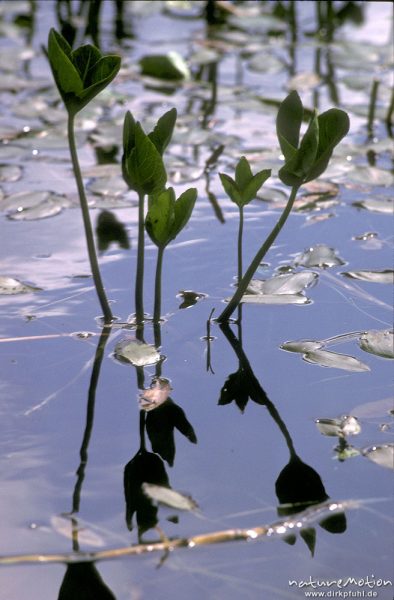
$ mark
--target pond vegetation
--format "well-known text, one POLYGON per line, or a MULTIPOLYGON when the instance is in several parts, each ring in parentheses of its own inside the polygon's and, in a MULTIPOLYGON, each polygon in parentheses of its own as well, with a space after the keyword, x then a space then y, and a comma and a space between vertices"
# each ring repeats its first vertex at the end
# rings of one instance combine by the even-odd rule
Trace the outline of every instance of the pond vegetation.
POLYGON ((1 335, 2 527, 0 557, 0 599, 8 600, 56 598, 63 600, 147 598, 297 598, 317 580, 325 591, 343 581, 352 592, 375 588, 381 598, 391 598, 393 549, 387 532, 392 526, 393 411, 389 373, 393 358, 392 303, 392 126, 394 98, 390 83, 391 50, 388 3, 353 2, 31 1, 0 4, 1 75, 0 170, 3 251, 0 275, 1 335))

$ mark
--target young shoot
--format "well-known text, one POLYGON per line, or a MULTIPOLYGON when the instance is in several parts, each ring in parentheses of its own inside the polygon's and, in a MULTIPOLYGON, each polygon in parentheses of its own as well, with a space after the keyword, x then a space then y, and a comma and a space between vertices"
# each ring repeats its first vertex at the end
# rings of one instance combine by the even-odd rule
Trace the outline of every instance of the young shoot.
MULTIPOLYGON (((274 227, 256 254, 245 273, 238 282, 237 290, 217 320, 222 323, 228 320, 240 302, 253 276, 265 255, 274 242, 285 223, 292 209, 298 190, 301 185, 318 177, 326 170, 334 148, 348 132, 350 123, 347 113, 339 109, 331 109, 319 115, 315 111, 301 140, 300 133, 304 110, 301 100, 297 92, 293 90, 280 105, 276 122, 277 135, 281 150, 285 159, 285 164, 279 171, 278 176, 284 184, 291 187, 289 199, 282 213, 274 227)), ((230 195, 229 191, 225 188, 226 192, 230 195)))
POLYGON ((54 79, 68 113, 68 139, 74 174, 79 195, 89 258, 95 287, 104 315, 104 322, 108 325, 113 319, 112 313, 104 289, 99 269, 92 227, 76 148, 74 128, 74 120, 77 113, 81 110, 101 91, 114 79, 120 68, 120 57, 111 55, 103 56, 95 46, 89 45, 83 45, 73 51, 65 38, 52 28, 49 33, 47 54, 54 79))
POLYGON ((154 323, 160 322, 161 304, 161 286, 163 255, 166 247, 180 232, 188 222, 193 210, 197 196, 197 190, 194 188, 190 188, 184 192, 176 199, 174 190, 170 187, 157 195, 149 197, 149 206, 145 223, 146 229, 152 241, 158 248, 155 282, 154 323))
POLYGON ((177 115, 176 109, 171 109, 160 118, 152 132, 147 135, 143 130, 140 123, 136 122, 130 111, 125 114, 123 133, 123 146, 122 169, 123 177, 129 188, 137 192, 139 198, 137 260, 135 291, 135 308, 137 325, 141 325, 144 318, 143 291, 144 265, 144 244, 145 196, 157 195, 164 189, 167 179, 167 175, 162 156, 172 137, 177 115))

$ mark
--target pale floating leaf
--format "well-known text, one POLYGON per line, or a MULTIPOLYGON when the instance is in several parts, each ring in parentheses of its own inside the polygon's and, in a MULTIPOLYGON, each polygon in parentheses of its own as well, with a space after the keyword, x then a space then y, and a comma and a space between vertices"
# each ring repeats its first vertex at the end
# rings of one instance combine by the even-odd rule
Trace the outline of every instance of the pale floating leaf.
POLYGON ((323 342, 315 340, 300 340, 298 341, 292 341, 286 342, 279 347, 282 349, 290 352, 305 353, 315 351, 323 347, 323 342))
POLYGON ((392 174, 388 171, 380 169, 376 167, 368 166, 357 166, 350 170, 347 177, 351 181, 355 183, 366 184, 370 186, 383 186, 385 187, 393 185, 394 181, 392 174))
POLYGON ((36 206, 27 208, 21 208, 16 211, 11 213, 7 215, 9 219, 13 220, 24 221, 29 221, 42 219, 52 217, 58 215, 63 209, 61 205, 55 201, 49 198, 36 206))
POLYGON ((98 534, 82 525, 74 524, 70 518, 59 516, 52 516, 50 520, 51 525, 55 532, 71 540, 78 539, 79 544, 82 544, 94 547, 101 547, 105 546, 104 540, 98 534))
POLYGON ((277 275, 267 280, 252 280, 247 289, 247 294, 256 294, 279 295, 285 294, 287 295, 298 294, 307 288, 315 284, 318 277, 317 273, 309 271, 304 271, 304 272, 284 274, 277 275))
POLYGON ((353 408, 351 412, 359 418, 365 419, 372 418, 379 418, 386 417, 391 414, 393 417, 393 401, 391 396, 387 398, 383 399, 366 403, 353 408))
POLYGON ((279 189, 275 188, 263 187, 258 193, 256 197, 258 200, 275 203, 278 202, 282 204, 287 204, 287 197, 286 193, 279 189))
POLYGON ((323 267, 321 268, 331 267, 344 264, 344 261, 336 255, 336 251, 324 244, 320 244, 306 250, 303 254, 299 255, 295 260, 295 264, 307 267, 323 267))
POLYGON ((66 196, 45 190, 39 191, 24 191, 15 193, 7 196, 1 205, 2 210, 7 210, 20 212, 26 209, 37 207, 41 204, 49 201, 60 206, 60 208, 70 207, 71 203, 70 201, 66 196))
POLYGON ((315 422, 321 434, 328 436, 343 437, 351 435, 356 435, 360 433, 361 427, 357 418, 349 415, 345 415, 338 418, 330 419, 317 419, 315 422))
POLYGON ((0 182, 16 182, 21 178, 22 174, 22 168, 16 165, 4 164, 0 164, 0 182))
POLYGON ((394 200, 390 198, 372 199, 374 198, 360 201, 354 203, 352 205, 363 209, 382 214, 394 215, 394 200))
POLYGON ((337 447, 335 450, 336 454, 336 458, 341 461, 348 460, 346 459, 357 457, 355 456, 360 456, 361 452, 357 449, 352 446, 348 445, 347 445, 343 448, 337 447))
MULTIPOLYGON (((252 304, 273 304, 277 305, 298 304, 296 305, 310 304, 312 301, 305 296, 301 294, 244 294, 240 302, 252 304)), ((231 299, 226 299, 227 302, 231 299)))
POLYGON ((159 362, 161 357, 159 353, 153 345, 148 344, 136 339, 126 339, 117 343, 114 353, 116 359, 125 362, 129 362, 135 366, 142 366, 151 365, 159 362))
POLYGON ((362 334, 360 338, 359 344, 362 350, 385 358, 394 359, 394 332, 391 330, 371 330, 362 334))
POLYGON ((383 467, 394 469, 394 444, 383 444, 385 445, 370 446, 372 447, 362 449, 362 454, 372 461, 383 467))
MULTIPOLYGON (((99 177, 94 179, 88 183, 87 188, 91 193, 107 197, 119 197, 128 192, 128 187, 122 177, 118 176, 119 177, 99 177)), ((119 168, 118 173, 119 175, 119 168)))
POLYGON ((321 349, 319 349, 314 351, 305 353, 303 359, 307 362, 324 367, 335 368, 353 372, 363 372, 370 371, 370 368, 364 363, 354 357, 321 349))
POLYGON ((274 55, 267 52, 267 50, 263 50, 252 57, 247 64, 247 67, 252 71, 259 73, 276 73, 283 70, 283 61, 282 61, 274 55))
POLYGON ((0 295, 6 295, 23 294, 32 292, 41 291, 42 288, 37 287, 22 283, 22 282, 14 278, 5 276, 0 276, 0 295))
POLYGON ((189 511, 197 509, 198 505, 190 496, 182 494, 170 488, 148 483, 142 483, 142 489, 144 494, 152 500, 160 504, 162 504, 175 509, 189 511))
POLYGON ((365 270, 344 272, 341 274, 349 278, 360 280, 368 282, 378 283, 393 284, 394 282, 394 271, 390 269, 386 269, 384 270, 369 271, 365 270))
POLYGON ((321 79, 316 73, 312 72, 302 72, 304 73, 299 73, 291 78, 288 82, 287 87, 291 90, 303 91, 307 91, 315 88, 320 85, 321 79))
POLYGON ((155 379, 150 387, 141 391, 139 395, 139 405, 141 410, 150 411, 156 408, 162 404, 167 400, 172 389, 169 380, 165 378, 159 377, 155 379))

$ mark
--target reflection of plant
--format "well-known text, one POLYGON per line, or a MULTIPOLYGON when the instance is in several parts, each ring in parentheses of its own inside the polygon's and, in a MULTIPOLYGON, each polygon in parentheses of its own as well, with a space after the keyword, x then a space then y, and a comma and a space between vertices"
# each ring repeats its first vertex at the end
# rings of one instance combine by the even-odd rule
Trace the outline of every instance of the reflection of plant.
MULTIPOLYGON (((241 343, 241 319, 238 320, 239 340, 234 334, 228 324, 220 325, 222 330, 236 354, 239 361, 239 370, 228 377, 222 389, 219 404, 227 404, 234 400, 239 408, 243 411, 249 399, 267 408, 270 415, 278 426, 285 439, 290 455, 290 460, 280 473, 275 484, 276 494, 280 503, 278 514, 282 516, 299 513, 312 505, 323 503, 329 499, 320 476, 314 469, 302 461, 297 454, 290 433, 274 405, 268 397, 255 376, 241 343)), ((332 533, 342 533, 346 528, 346 518, 343 512, 339 512, 319 522, 320 526, 332 533)), ((311 528, 304 528, 300 534, 313 555, 315 543, 315 530, 311 528)), ((295 536, 289 536, 283 539, 289 543, 295 543, 295 536)))
POLYGON ((68 565, 59 593, 58 600, 115 600, 115 597, 111 591, 106 585, 102 579, 94 564, 89 562, 82 562, 68 565))
POLYGON ((55 30, 51 29, 48 40, 48 56, 54 79, 65 105, 68 115, 68 138, 72 163, 80 200, 90 263, 96 291, 104 314, 105 323, 112 322, 112 315, 102 282, 95 249, 93 232, 76 149, 74 129, 74 120, 77 113, 82 109, 101 91, 114 79, 120 67, 120 58, 116 56, 103 56, 97 48, 91 45, 84 45, 73 51, 67 41, 55 30))
MULTIPOLYGON (((337 109, 331 109, 318 116, 316 110, 311 118, 307 131, 300 141, 300 131, 304 110, 301 100, 297 92, 292 91, 279 107, 276 123, 278 140, 286 162, 279 172, 279 177, 285 185, 291 186, 291 192, 286 206, 278 221, 258 251, 238 284, 236 291, 226 307, 218 318, 219 323, 227 321, 241 301, 244 294, 254 274, 266 253, 272 245, 285 223, 292 209, 299 187, 305 183, 320 176, 326 169, 334 148, 347 133, 349 128, 349 117, 344 111, 337 109)), ((242 196, 238 195, 241 189, 246 194, 251 181, 250 176, 236 177, 235 186, 233 181, 222 177, 222 182, 226 182, 226 191, 234 201, 242 201, 242 196)), ((248 172, 246 162, 242 167, 246 176, 248 172)), ((237 170, 241 170, 239 162, 237 170)))

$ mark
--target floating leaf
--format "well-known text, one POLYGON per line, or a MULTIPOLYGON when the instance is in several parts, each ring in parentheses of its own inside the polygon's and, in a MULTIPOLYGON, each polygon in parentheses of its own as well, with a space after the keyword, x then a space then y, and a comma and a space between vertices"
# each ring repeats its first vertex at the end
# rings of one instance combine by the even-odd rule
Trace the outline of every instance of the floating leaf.
POLYGON ((302 340, 298 341, 294 341, 286 342, 280 346, 280 348, 287 351, 301 353, 305 353, 317 350, 323 348, 323 342, 312 340, 302 340))
POLYGON ((366 403, 353 408, 351 412, 359 418, 366 419, 387 417, 387 415, 394 416, 393 409, 393 404, 392 397, 388 397, 383 399, 366 403))
POLYGON ((302 72, 290 78, 287 84, 288 89, 292 90, 303 91, 307 91, 315 88, 320 85, 321 79, 316 73, 312 72, 302 72))
POLYGON ((41 291, 42 288, 37 287, 22 283, 22 282, 14 278, 5 276, 0 276, 0 295, 4 295, 23 294, 32 292, 41 291))
POLYGON ((356 435, 360 433, 361 427, 357 418, 349 415, 345 415, 334 419, 317 419, 315 422, 321 434, 328 436, 343 437, 351 435, 356 435))
POLYGON ((305 353, 303 359, 307 362, 319 365, 323 367, 336 368, 353 372, 361 372, 370 371, 370 368, 364 363, 354 357, 321 349, 319 349, 314 351, 305 353))
POLYGON ((394 444, 383 444, 385 445, 370 446, 372 447, 362 449, 362 454, 372 461, 381 466, 393 469, 394 467, 394 444))
POLYGON ((21 178, 22 174, 22 168, 16 165, 4 164, 0 164, 0 182, 16 182, 21 178))
POLYGON ((82 525, 75 522, 76 520, 67 517, 57 516, 52 516, 50 520, 51 525, 56 532, 57 533, 69 539, 73 540, 78 539, 79 544, 83 544, 95 547, 101 547, 105 546, 105 542, 98 534, 82 525))
POLYGON ((175 509, 190 511, 198 508, 197 504, 190 496, 182 494, 175 490, 166 487, 148 483, 142 483, 142 491, 152 500, 159 503, 175 509))
MULTIPOLYGON (((241 302, 245 303, 260 304, 273 304, 277 305, 298 304, 296 305, 310 304, 312 301, 305 296, 301 294, 244 294, 242 297, 241 302)), ((230 301, 227 298, 226 301, 230 301)))
POLYGON ((62 205, 50 198, 35 206, 26 208, 21 208, 14 212, 10 213, 7 215, 10 220, 27 221, 37 220, 52 217, 58 214, 63 210, 62 205))
POLYGON ((394 359, 394 332, 391 330, 371 330, 362 334, 359 342, 361 349, 367 352, 386 358, 394 359))
POLYGON ((157 363, 161 358, 160 354, 153 345, 148 344, 136 339, 126 339, 117 343, 114 352, 115 358, 123 362, 129 362, 135 366, 142 366, 151 365, 157 363))
POLYGON ((295 260, 295 264, 307 267, 320 267, 322 268, 331 267, 344 264, 344 261, 336 255, 336 251, 324 244, 320 244, 306 250, 303 254, 299 255, 295 260))
POLYGON ((370 186, 382 186, 387 187, 393 185, 394 181, 392 174, 388 171, 383 170, 376 167, 368 166, 357 166, 350 170, 347 176, 349 180, 355 183, 366 184, 370 186))
POLYGON ((319 274, 305 270, 304 272, 284 274, 277 275, 267 280, 260 280, 252 279, 247 289, 247 294, 281 294, 297 294, 316 283, 319 274))
POLYGON ((352 203, 354 206, 368 210, 376 213, 393 215, 394 211, 394 200, 390 198, 382 198, 380 199, 372 198, 352 203))
POLYGON ((394 271, 390 269, 385 270, 378 271, 369 271, 365 270, 344 272, 340 274, 350 278, 369 282, 378 283, 394 284, 394 271))
POLYGON ((185 309, 190 307, 196 304, 198 300, 203 299, 207 297, 207 295, 203 293, 200 293, 189 290, 180 291, 176 296, 183 299, 183 301, 179 306, 179 309, 185 309))
POLYGON ((178 52, 172 51, 165 55, 148 55, 141 58, 139 62, 142 75, 153 77, 166 80, 175 81, 186 80, 190 79, 190 72, 188 67, 182 56, 178 52))

